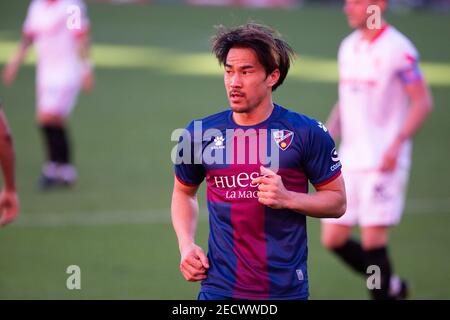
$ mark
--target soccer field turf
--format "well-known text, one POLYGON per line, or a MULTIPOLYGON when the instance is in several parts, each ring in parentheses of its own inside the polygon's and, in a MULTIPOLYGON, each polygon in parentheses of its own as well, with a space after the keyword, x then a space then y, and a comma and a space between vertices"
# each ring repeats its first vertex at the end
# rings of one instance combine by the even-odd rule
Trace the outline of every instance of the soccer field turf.
MULTIPOLYGON (((178 269, 179 257, 175 235, 170 224, 169 209, 173 177, 170 153, 174 145, 170 138, 173 129, 185 126, 189 121, 224 109, 227 105, 220 68, 210 54, 209 39, 217 24, 235 25, 251 19, 271 25, 280 30, 300 55, 285 84, 275 92, 275 102, 324 121, 337 96, 336 87, 337 72, 335 58, 339 42, 350 31, 339 8, 308 7, 300 10, 256 10, 236 8, 212 8, 171 5, 127 6, 88 4, 92 23, 97 84, 95 92, 82 96, 70 122, 80 180, 73 190, 43 193, 36 190, 36 182, 43 158, 40 136, 34 121, 34 79, 33 54, 21 70, 14 86, 10 88, 0 87, 0 93, 12 129, 17 155, 17 176, 22 210, 20 218, 10 226, 0 229, 0 299, 22 298, 45 299, 196 299, 198 284, 185 283, 178 269), (81 267, 81 290, 68 290, 66 269, 70 264, 81 267)), ((424 71, 434 93, 435 111, 415 140, 414 157, 406 210, 402 223, 391 232, 391 252, 396 272, 410 280, 414 299, 450 299, 450 193, 449 142, 450 66, 449 15, 425 12, 405 15, 389 15, 389 19, 416 44, 421 55, 424 71)), ((368 296, 362 280, 341 264, 319 244, 319 221, 309 218, 309 274, 312 299, 364 299, 368 296)), ((9 1, 0 3, 0 67, 9 58, 20 35, 20 28, 26 11, 27 1, 9 1)), ((202 209, 197 241, 206 249, 208 229, 204 195, 199 198, 202 209)))

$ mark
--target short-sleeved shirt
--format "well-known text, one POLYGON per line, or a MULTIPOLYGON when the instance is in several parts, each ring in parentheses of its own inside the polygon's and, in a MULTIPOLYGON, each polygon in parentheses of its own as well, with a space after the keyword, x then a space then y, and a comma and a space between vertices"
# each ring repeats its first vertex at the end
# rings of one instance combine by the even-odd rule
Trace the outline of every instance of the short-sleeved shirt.
POLYGON ((239 126, 234 122, 231 109, 190 123, 178 145, 179 162, 175 166, 176 177, 182 183, 188 185, 198 185, 206 178, 210 230, 208 246, 209 270, 207 279, 202 282, 201 291, 241 299, 300 299, 308 297, 307 248, 306 218, 304 214, 285 209, 273 209, 258 203, 258 185, 253 185, 252 180, 260 175, 260 166, 272 167, 281 176, 286 189, 307 194, 309 181, 316 187, 330 182, 340 175, 341 165, 336 152, 334 142, 323 125, 318 121, 275 105, 271 115, 266 121, 254 126, 239 126))
POLYGON ((53 1, 45 0, 33 0, 29 6, 26 18, 23 27, 23 33, 28 36, 32 37, 37 51, 37 83, 41 86, 71 86, 79 84, 82 72, 82 68, 77 41, 77 37, 87 32, 90 27, 88 18, 86 12, 86 8, 82 0, 57 0, 53 1))
MULTIPOLYGON (((341 44, 338 55, 339 67, 339 106, 341 123, 342 141, 339 153, 346 170, 375 170, 379 168, 384 153, 397 136, 405 119, 408 110, 409 98, 403 86, 422 78, 418 65, 419 56, 415 47, 407 38, 393 27, 386 25, 380 31, 376 37, 370 41, 363 39, 361 32, 357 30, 350 34, 341 44)), ((402 147, 398 161, 399 167, 410 168, 411 141, 407 141, 402 147)))

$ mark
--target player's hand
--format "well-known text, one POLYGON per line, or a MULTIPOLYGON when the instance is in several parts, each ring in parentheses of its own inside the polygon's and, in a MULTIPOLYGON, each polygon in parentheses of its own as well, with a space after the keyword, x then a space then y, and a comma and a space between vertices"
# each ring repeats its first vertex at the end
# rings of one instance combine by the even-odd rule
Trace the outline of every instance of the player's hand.
POLYGON ((399 140, 395 140, 391 145, 386 151, 383 156, 382 162, 380 168, 381 172, 391 172, 395 170, 396 168, 399 155, 402 144, 399 140))
POLYGON ((209 264, 208 259, 206 255, 202 249, 198 246, 193 243, 184 248, 181 254, 181 258, 180 269, 183 275, 186 280, 191 282, 203 280, 207 278, 207 271, 209 268, 209 264))
POLYGON ((87 93, 91 92, 93 89, 95 85, 95 81, 93 69, 90 67, 84 72, 82 80, 82 90, 87 93))
POLYGON ((4 68, 2 76, 4 85, 6 86, 10 86, 14 81, 16 77, 18 69, 18 64, 14 62, 9 62, 4 68))
POLYGON ((262 204, 274 209, 282 209, 288 207, 288 203, 290 199, 290 191, 287 190, 284 185, 281 177, 271 170, 262 166, 261 165, 260 170, 261 176, 252 180, 253 185, 259 184, 258 201, 262 204))
POLYGON ((15 191, 2 190, 0 194, 0 226, 5 225, 13 221, 18 216, 19 210, 19 203, 17 195, 15 191))

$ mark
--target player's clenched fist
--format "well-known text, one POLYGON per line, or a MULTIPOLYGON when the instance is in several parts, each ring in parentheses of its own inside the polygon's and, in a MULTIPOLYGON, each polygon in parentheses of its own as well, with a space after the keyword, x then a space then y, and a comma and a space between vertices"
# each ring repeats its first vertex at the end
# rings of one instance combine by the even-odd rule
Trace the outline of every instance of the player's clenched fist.
POLYGON ((19 203, 17 195, 15 191, 11 191, 3 190, 0 194, 0 226, 5 225, 13 221, 17 216, 19 212, 19 203))
POLYGON ((198 281, 203 280, 207 278, 207 271, 209 267, 208 259, 206 255, 200 247, 194 244, 192 244, 182 250, 181 257, 180 269, 184 277, 188 281, 198 281))
POLYGON ((255 185, 259 183, 258 190, 259 188, 258 197, 259 202, 271 208, 276 209, 288 208, 289 197, 290 191, 287 190, 284 185, 281 177, 271 170, 262 166, 261 165, 260 170, 261 176, 253 180, 251 183, 255 185))

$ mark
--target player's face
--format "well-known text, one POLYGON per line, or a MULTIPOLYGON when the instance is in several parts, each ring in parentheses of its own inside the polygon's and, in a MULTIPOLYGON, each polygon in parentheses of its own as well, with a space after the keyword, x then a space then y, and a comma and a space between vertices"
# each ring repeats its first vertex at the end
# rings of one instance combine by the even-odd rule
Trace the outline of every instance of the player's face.
POLYGON ((369 0, 345 0, 344 11, 347 16, 347 19, 350 26, 351 27, 356 29, 363 28, 366 26, 369 15, 367 10, 370 5, 376 4, 377 1, 369 0))
POLYGON ((231 48, 228 54, 225 65, 224 81, 230 106, 233 112, 242 113, 250 112, 271 98, 271 89, 275 82, 272 75, 267 76, 264 68, 260 63, 253 49, 245 48, 231 48))

